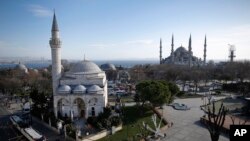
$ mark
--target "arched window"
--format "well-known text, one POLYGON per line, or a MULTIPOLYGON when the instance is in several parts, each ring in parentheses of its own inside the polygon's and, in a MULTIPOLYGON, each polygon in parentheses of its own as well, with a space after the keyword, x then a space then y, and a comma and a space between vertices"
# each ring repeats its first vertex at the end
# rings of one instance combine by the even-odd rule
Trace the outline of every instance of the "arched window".
POLYGON ((93 106, 91 109, 91 115, 94 116, 95 116, 95 108, 93 106))

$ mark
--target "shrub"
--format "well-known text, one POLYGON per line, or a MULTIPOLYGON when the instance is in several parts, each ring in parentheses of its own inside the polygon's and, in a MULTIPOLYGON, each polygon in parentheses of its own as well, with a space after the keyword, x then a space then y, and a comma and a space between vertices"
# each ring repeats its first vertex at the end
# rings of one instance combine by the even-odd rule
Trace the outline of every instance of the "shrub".
POLYGON ((185 92, 183 91, 179 91, 176 96, 179 97, 180 97, 184 96, 185 92))
POLYGON ((67 135, 73 138, 75 138, 76 131, 75 130, 73 126, 69 124, 66 126, 66 131, 67 135))
POLYGON ((221 91, 217 90, 215 91, 216 95, 220 95, 221 93, 221 91))
POLYGON ((117 125, 121 124, 122 121, 120 117, 116 116, 114 116, 110 118, 111 124, 111 126, 119 126, 117 125))
POLYGON ((88 117, 87 119, 87 123, 91 125, 96 128, 97 128, 97 117, 88 117))

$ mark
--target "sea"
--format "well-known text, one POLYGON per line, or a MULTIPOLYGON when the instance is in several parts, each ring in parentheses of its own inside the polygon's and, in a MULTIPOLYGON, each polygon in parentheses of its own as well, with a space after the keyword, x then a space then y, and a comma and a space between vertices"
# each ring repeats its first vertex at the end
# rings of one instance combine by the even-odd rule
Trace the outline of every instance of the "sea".
MULTIPOLYGON (((100 66, 101 65, 106 63, 110 63, 115 65, 116 66, 120 66, 126 68, 130 68, 136 65, 141 65, 152 64, 156 64, 159 62, 156 60, 115 60, 105 61, 95 60, 97 61, 92 61, 94 62, 98 65, 100 66)), ((51 66, 51 62, 26 62, 28 63, 23 63, 27 68, 31 68, 36 69, 47 68, 50 64, 51 66)), ((0 69, 10 69, 14 68, 17 64, 13 63, 3 63, 5 64, 0 64, 0 69)))

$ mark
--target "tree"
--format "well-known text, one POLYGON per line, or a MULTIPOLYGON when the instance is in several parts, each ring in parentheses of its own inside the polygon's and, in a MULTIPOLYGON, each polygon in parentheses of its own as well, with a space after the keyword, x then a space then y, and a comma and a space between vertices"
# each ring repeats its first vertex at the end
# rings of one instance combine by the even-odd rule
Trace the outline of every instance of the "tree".
POLYGON ((207 114, 208 118, 208 122, 205 123, 207 124, 205 124, 210 134, 211 140, 214 141, 218 141, 219 139, 220 133, 222 128, 224 124, 225 118, 227 111, 223 105, 223 103, 222 103, 218 112, 217 114, 216 111, 215 104, 213 101, 212 107, 212 111, 208 106, 208 112, 207 114))
POLYGON ((159 106, 165 103, 169 103, 172 102, 172 101, 174 94, 171 93, 171 91, 177 93, 178 91, 174 85, 173 87, 173 83, 169 83, 164 81, 155 81, 149 80, 151 81, 143 81, 136 85, 136 94, 135 98, 136 102, 141 102, 141 106, 143 107, 146 101, 149 101, 152 105, 153 106, 159 106), (170 84, 171 89, 170 91, 169 86, 170 84))

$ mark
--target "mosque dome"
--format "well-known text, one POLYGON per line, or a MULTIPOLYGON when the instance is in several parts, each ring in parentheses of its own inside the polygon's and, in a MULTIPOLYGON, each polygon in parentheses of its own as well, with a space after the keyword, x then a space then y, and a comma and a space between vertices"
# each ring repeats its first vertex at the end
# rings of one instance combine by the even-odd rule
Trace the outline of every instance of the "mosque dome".
POLYGON ((49 69, 45 68, 44 67, 43 72, 47 73, 49 71, 47 70, 49 69))
POLYGON ((74 73, 98 73, 103 71, 94 63, 90 61, 86 60, 79 62, 75 64, 70 68, 69 72, 74 73))
POLYGON ((110 70, 115 71, 116 69, 116 68, 113 64, 107 63, 106 64, 102 64, 100 67, 103 71, 107 71, 110 70))
POLYGON ((91 93, 97 93, 101 91, 102 91, 104 90, 97 85, 92 85, 92 86, 88 88, 88 92, 91 93))
POLYGON ((189 52, 182 46, 181 46, 174 51, 176 52, 184 52, 182 53, 187 52, 189 52))
POLYGON ((27 68, 24 64, 18 63, 20 64, 17 64, 15 68, 19 70, 25 70, 23 71, 27 70, 27 68))
POLYGON ((73 93, 86 93, 86 89, 85 86, 81 85, 77 85, 73 90, 73 93))
POLYGON ((19 70, 25 73, 28 73, 28 68, 23 64, 20 63, 16 65, 15 69, 19 70))
POLYGON ((33 69, 33 72, 37 73, 36 74, 40 72, 36 69, 33 69))
POLYGON ((70 93, 71 89, 71 87, 67 85, 62 85, 58 88, 58 92, 61 93, 70 93))

